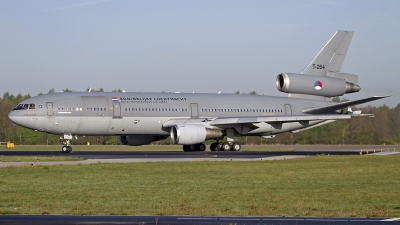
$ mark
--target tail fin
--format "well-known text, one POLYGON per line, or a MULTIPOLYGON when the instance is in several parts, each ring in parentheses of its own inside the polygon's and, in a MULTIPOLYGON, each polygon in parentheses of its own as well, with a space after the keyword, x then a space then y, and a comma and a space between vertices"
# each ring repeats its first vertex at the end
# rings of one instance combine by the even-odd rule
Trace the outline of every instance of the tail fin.
POLYGON ((316 56, 304 70, 302 73, 303 74, 322 76, 326 76, 330 72, 340 72, 343 63, 348 49, 354 33, 354 31, 337 31, 327 43, 316 56))
MULTIPOLYGON (((335 77, 344 79, 349 82, 357 84, 358 82, 358 76, 356 75, 341 73, 340 72, 342 66, 348 49, 354 33, 354 31, 344 31, 338 30, 332 37, 303 71, 301 74, 323 76, 335 77)), ((332 98, 311 95, 301 94, 288 94, 288 97, 295 98, 311 99, 315 100, 331 102, 332 98)))

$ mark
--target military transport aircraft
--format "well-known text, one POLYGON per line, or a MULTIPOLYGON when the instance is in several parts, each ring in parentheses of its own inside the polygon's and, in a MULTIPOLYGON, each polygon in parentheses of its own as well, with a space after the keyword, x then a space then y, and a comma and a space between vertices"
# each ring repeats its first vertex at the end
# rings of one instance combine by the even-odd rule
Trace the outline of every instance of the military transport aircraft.
POLYGON ((8 115, 9 119, 16 124, 38 131, 61 135, 67 144, 62 147, 62 151, 67 153, 73 151, 69 141, 76 135, 118 135, 122 144, 132 146, 145 145, 155 141, 164 139, 170 136, 173 143, 183 145, 183 151, 203 151, 207 148, 202 142, 209 139, 216 140, 210 146, 211 151, 237 151, 241 150, 241 145, 234 141, 235 136, 260 136, 266 138, 273 138, 277 133, 290 132, 297 132, 343 119, 349 119, 353 116, 374 116, 370 114, 361 114, 361 112, 352 112, 349 107, 389 96, 375 96, 358 100, 339 103, 332 103, 332 97, 338 96, 359 91, 358 76, 340 72, 344 60, 353 35, 355 31, 337 31, 301 74, 291 73, 280 73, 276 79, 276 86, 279 91, 288 93, 288 97, 281 97, 254 95, 195 93, 172 93, 76 92, 54 93, 32 97, 21 102, 8 115), (222 141, 226 135, 227 142, 222 141))

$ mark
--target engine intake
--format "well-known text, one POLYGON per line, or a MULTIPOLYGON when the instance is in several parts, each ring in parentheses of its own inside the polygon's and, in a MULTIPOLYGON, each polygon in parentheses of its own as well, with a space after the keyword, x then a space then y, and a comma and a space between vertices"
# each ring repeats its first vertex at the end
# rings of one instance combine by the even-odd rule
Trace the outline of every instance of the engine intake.
POLYGON ((287 93, 304 94, 320 96, 329 97, 341 96, 347 93, 357 92, 362 88, 358 85, 353 83, 347 82, 343 79, 339 78, 323 76, 319 76, 300 74, 286 73, 282 73, 277 76, 276 81, 276 86, 279 91, 287 93))

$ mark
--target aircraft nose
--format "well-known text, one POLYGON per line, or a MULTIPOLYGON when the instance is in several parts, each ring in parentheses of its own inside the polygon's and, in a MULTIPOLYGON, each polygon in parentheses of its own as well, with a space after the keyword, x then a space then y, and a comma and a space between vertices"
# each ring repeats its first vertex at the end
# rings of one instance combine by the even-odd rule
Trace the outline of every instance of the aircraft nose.
POLYGON ((10 111, 8 115, 8 117, 12 122, 16 124, 20 124, 21 123, 20 119, 21 121, 21 117, 16 114, 18 113, 14 111, 10 111))

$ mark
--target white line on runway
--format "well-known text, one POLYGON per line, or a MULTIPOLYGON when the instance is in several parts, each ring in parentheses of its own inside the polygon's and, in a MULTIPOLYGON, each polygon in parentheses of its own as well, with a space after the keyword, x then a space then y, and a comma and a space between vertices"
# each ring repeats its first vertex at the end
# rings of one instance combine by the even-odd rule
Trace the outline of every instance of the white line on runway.
POLYGON ((400 218, 393 218, 389 219, 381 220, 382 221, 400 221, 400 218))
POLYGON ((376 153, 373 153, 368 155, 375 155, 384 156, 388 155, 399 154, 400 152, 380 152, 376 153))

